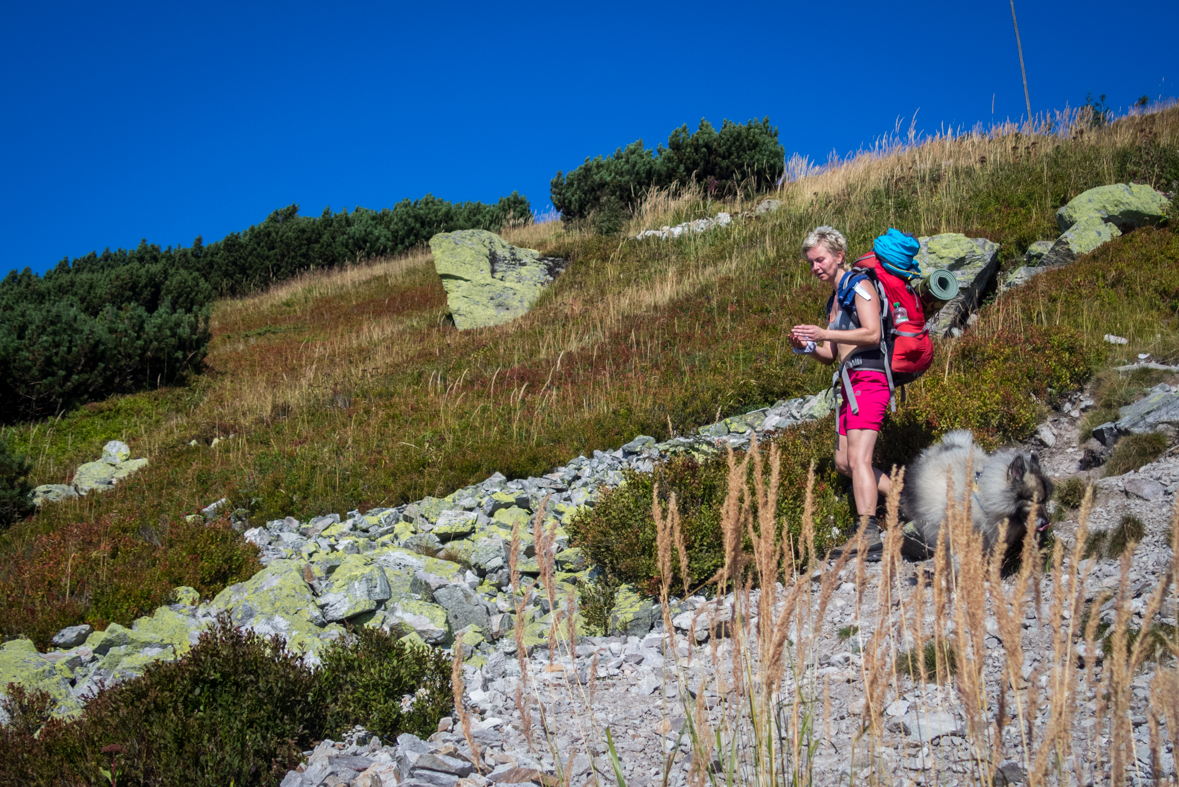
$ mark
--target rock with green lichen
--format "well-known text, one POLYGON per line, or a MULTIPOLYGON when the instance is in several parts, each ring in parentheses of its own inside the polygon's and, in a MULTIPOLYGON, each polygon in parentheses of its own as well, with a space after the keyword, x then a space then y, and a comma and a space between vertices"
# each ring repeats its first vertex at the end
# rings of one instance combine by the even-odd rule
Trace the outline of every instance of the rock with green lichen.
POLYGON ((304 579, 301 561, 276 560, 245 582, 233 585, 222 591, 207 607, 210 612, 225 610, 235 625, 251 629, 263 636, 282 635, 291 650, 318 654, 329 641, 343 634, 344 630, 339 624, 325 622, 312 590, 304 579))
MULTIPOLYGON (((21 684, 28 691, 45 690, 59 706, 64 705, 72 709, 76 704, 70 691, 69 676, 60 673, 54 661, 37 652, 36 648, 30 640, 16 639, 0 645, 0 696, 6 696, 4 692, 9 683, 21 684)), ((8 719, 0 718, 0 723, 5 723, 8 719)))
POLYGON ((632 585, 624 584, 619 587, 615 597, 615 605, 610 617, 610 634, 643 636, 649 632, 659 618, 660 612, 657 605, 649 599, 642 597, 632 585))
POLYGON ((984 238, 971 238, 959 233, 948 233, 939 235, 919 238, 920 249, 916 257, 923 275, 927 275, 936 269, 944 269, 953 273, 958 281, 959 293, 943 306, 929 321, 930 333, 937 337, 945 336, 962 321, 977 304, 978 298, 998 268, 999 245, 984 238))
POLYGON ((344 621, 364 613, 376 610, 380 604, 391 598, 392 591, 384 569, 367 557, 358 554, 346 556, 332 573, 317 601, 326 622, 344 621))
POLYGON ((1079 256, 1090 253, 1106 243, 1120 236, 1122 232, 1117 226, 1096 215, 1084 216, 1063 233, 1041 260, 1041 267, 1052 267, 1071 263, 1079 256))
POLYGON ((386 610, 386 619, 400 624, 416 633, 424 643, 434 645, 445 645, 451 640, 446 610, 437 604, 410 599, 402 599, 386 610))
POLYGON ((565 261, 555 258, 543 257, 536 251, 512 246, 493 233, 483 230, 461 230, 435 235, 430 242, 435 268, 447 293, 447 303, 457 328, 461 330, 499 325, 517 318, 528 312, 544 290, 562 270, 565 261))
POLYGON ((1094 218, 1114 225, 1124 232, 1135 228, 1156 224, 1166 218, 1172 206, 1165 196, 1148 186, 1140 184, 1115 184, 1090 189, 1077 196, 1056 212, 1057 223, 1062 233, 1067 231, 1086 218, 1094 218))

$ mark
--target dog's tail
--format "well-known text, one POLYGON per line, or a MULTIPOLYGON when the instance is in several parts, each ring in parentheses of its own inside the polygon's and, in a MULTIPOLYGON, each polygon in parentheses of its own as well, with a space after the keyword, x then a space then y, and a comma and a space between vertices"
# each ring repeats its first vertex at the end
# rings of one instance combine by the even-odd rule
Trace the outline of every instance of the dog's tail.
POLYGON ((974 444, 973 435, 970 430, 961 429, 951 431, 945 434, 941 440, 942 445, 951 447, 966 448, 971 448, 974 444))

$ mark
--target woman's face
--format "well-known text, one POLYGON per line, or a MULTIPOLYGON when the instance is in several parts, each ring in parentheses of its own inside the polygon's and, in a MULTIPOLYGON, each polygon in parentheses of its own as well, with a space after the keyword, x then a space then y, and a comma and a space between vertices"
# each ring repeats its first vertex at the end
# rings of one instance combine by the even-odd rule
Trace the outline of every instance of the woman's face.
POLYGON ((822 281, 830 283, 834 281, 843 260, 843 253, 833 253, 824 243, 820 243, 808 250, 805 255, 810 264, 812 273, 822 281))

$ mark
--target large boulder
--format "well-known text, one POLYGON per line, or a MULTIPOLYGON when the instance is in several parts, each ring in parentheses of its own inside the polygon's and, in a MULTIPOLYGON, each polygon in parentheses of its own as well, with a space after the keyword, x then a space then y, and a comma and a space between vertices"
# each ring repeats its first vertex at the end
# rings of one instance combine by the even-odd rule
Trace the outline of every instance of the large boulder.
POLYGON ((957 279, 959 287, 958 295, 945 304, 929 322, 930 333, 938 338, 944 336, 961 322, 976 305, 979 296, 997 269, 999 245, 984 238, 971 238, 959 233, 947 233, 939 235, 919 238, 921 248, 916 257, 923 275, 927 275, 935 269, 946 269, 953 273, 957 279))
POLYGON ((374 611, 393 595, 392 590, 384 569, 367 558, 358 554, 345 556, 334 570, 318 601, 325 621, 330 622, 344 621, 364 613, 374 611))
POLYGON ((542 257, 538 251, 511 246, 493 233, 482 230, 461 230, 435 235, 430 242, 436 268, 447 294, 447 302, 456 326, 461 330, 499 325, 517 318, 527 313, 543 291, 563 269, 565 261, 558 258, 542 257))
POLYGON ((1057 211, 1057 225, 1063 233, 1086 218, 1096 218, 1116 226, 1123 232, 1143 226, 1156 224, 1166 217, 1171 204, 1166 197, 1148 186, 1137 184, 1116 184, 1087 190, 1057 211))
POLYGON ((1095 215, 1088 215, 1083 217, 1062 234, 1041 260, 1041 267, 1046 268, 1069 264, 1078 257, 1093 251, 1105 243, 1119 237, 1122 233, 1118 226, 1095 215))
POLYGON ((284 638, 291 649, 318 653, 328 641, 343 634, 344 630, 339 624, 326 622, 311 588, 307 583, 301 561, 276 560, 245 582, 233 585, 222 591, 209 605, 209 612, 227 611, 234 624, 250 629, 263 636, 278 634, 284 638))
POLYGON ((1179 427, 1179 393, 1163 390, 1155 390, 1139 401, 1120 408, 1116 429, 1120 434, 1154 432, 1166 426, 1179 427))

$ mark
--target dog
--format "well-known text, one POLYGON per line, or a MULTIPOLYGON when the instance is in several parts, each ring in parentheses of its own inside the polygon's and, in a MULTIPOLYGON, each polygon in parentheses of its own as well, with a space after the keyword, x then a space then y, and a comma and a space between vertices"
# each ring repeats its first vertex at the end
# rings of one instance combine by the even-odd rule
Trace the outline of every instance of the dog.
POLYGON ((964 490, 970 490, 972 525, 982 535, 984 548, 988 554, 999 545, 1005 550, 1005 560, 1018 553, 1025 537, 1030 515, 1034 515, 1038 533, 1042 533, 1048 528, 1046 505, 1052 494, 1053 484, 1042 468, 1037 454, 1006 447, 990 455, 975 444, 972 433, 966 429, 948 432, 937 444, 924 450, 906 471, 901 500, 903 511, 914 523, 930 550, 936 546, 941 526, 946 519, 947 499, 947 476, 953 484, 951 494, 959 505, 964 501, 964 490), (1005 544, 998 545, 1000 523, 1008 521, 1005 544), (968 463, 972 466, 973 479, 965 478, 968 463))

